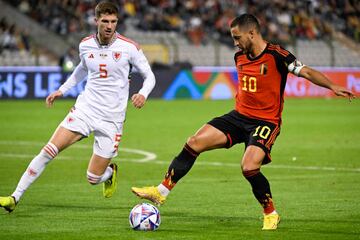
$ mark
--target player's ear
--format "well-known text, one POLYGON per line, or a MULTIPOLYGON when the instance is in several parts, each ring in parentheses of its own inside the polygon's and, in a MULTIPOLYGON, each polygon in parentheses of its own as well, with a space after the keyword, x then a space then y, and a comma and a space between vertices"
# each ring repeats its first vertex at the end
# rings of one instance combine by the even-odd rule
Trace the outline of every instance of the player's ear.
POLYGON ((255 31, 254 29, 250 29, 249 32, 250 38, 253 39, 255 31))

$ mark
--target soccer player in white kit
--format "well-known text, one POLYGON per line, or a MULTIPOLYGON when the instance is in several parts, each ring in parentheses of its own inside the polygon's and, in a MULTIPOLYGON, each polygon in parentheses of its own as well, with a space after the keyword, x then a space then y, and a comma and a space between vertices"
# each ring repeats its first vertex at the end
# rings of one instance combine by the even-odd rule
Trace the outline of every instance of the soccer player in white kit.
POLYGON ((155 77, 144 54, 136 43, 122 36, 115 31, 118 19, 118 9, 112 2, 100 2, 95 9, 95 20, 97 27, 97 33, 83 39, 79 46, 79 53, 81 61, 71 75, 61 87, 46 98, 46 103, 50 107, 57 98, 61 97, 74 86, 87 77, 87 83, 84 91, 78 96, 75 105, 55 131, 49 142, 45 145, 41 151, 30 163, 20 180, 12 196, 0 197, 0 206, 9 212, 13 211, 23 194, 40 175, 47 164, 63 150, 72 144, 94 133, 93 153, 87 169, 87 179, 90 184, 104 183, 103 191, 104 197, 111 197, 116 189, 116 179, 117 167, 115 163, 110 163, 112 158, 116 156, 119 142, 121 138, 129 94, 129 77, 131 66, 135 66, 144 78, 143 85, 139 92, 131 97, 131 101, 136 108, 141 108, 155 85, 155 77))

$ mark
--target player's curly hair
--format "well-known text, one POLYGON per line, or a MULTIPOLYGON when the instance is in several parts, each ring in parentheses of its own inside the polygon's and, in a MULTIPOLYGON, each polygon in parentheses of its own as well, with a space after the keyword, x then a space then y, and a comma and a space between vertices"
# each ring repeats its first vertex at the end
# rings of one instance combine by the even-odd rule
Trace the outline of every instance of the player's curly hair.
POLYGON ((99 2, 95 8, 95 16, 96 18, 100 18, 100 15, 103 14, 116 14, 118 16, 119 11, 117 5, 109 1, 101 1, 100 4, 99 2))
POLYGON ((236 27, 247 29, 254 27, 257 32, 260 32, 260 26, 259 22, 255 16, 251 14, 243 14, 233 19, 230 25, 231 28, 236 27))

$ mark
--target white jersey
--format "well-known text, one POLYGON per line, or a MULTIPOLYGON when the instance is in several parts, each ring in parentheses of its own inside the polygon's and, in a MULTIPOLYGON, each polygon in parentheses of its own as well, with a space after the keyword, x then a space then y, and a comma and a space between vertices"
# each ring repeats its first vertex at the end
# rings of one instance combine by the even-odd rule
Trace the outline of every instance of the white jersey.
POLYGON ((137 68, 144 79, 143 87, 139 91, 146 99, 155 85, 155 77, 144 54, 136 43, 116 33, 116 35, 112 42, 107 45, 100 45, 95 34, 83 39, 79 46, 79 53, 81 61, 69 78, 59 89, 63 94, 85 78, 87 75, 87 83, 84 90, 78 97, 76 101, 75 107, 81 110, 87 115, 108 121, 122 122, 125 118, 125 114, 129 95, 129 74, 131 70, 131 64, 137 68))

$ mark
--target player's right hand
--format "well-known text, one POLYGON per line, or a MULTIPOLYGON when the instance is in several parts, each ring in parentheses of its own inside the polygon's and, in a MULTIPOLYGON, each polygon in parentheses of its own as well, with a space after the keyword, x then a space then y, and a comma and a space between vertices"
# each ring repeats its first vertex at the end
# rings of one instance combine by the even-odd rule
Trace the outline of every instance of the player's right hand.
POLYGON ((46 99, 47 108, 48 107, 52 107, 53 103, 54 102, 56 98, 62 97, 63 95, 61 91, 58 90, 54 92, 49 95, 46 99))
POLYGON ((347 97, 349 100, 350 101, 355 98, 355 95, 349 90, 341 86, 337 85, 332 85, 334 86, 331 86, 332 91, 338 96, 340 96, 347 97))

